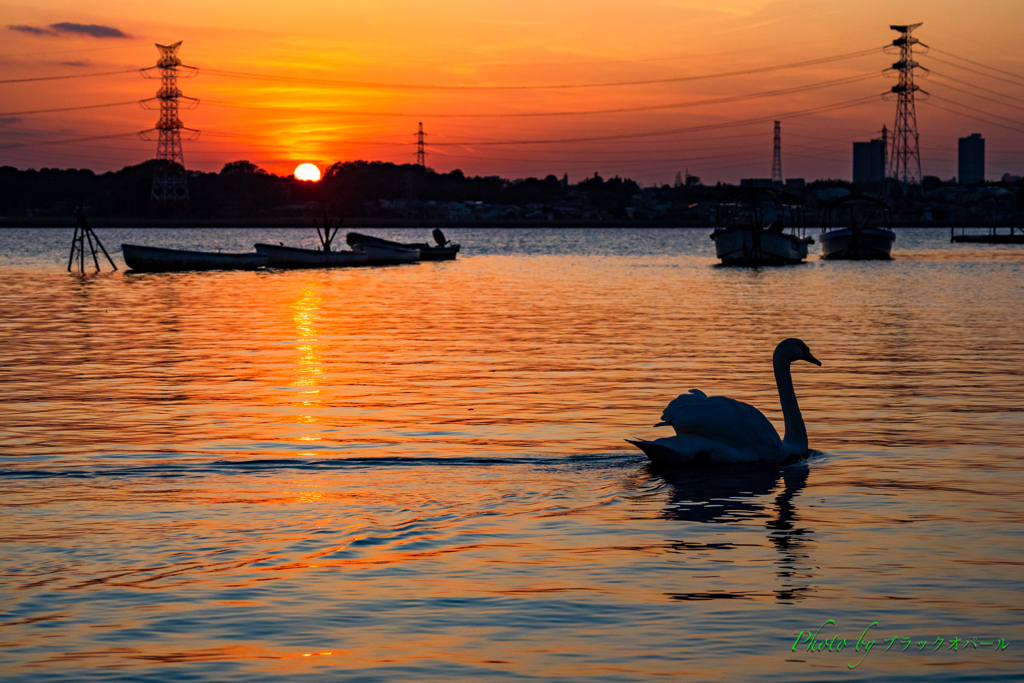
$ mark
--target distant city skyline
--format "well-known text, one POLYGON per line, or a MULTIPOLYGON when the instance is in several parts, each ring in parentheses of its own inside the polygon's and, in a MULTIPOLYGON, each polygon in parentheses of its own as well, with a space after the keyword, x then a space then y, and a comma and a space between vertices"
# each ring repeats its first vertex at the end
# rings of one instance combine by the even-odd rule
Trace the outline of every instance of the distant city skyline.
POLYGON ((184 125, 204 131, 198 140, 184 140, 185 167, 211 172, 242 158, 283 176, 306 161, 320 166, 359 159, 415 163, 417 122, 424 122, 427 166, 442 172, 518 177, 568 174, 572 183, 592 174, 629 176, 642 184, 671 184, 677 173, 687 171, 708 183, 771 175, 773 120, 782 120, 782 154, 786 177, 852 179, 853 143, 876 138, 883 125, 892 128, 896 104, 880 97, 895 82, 882 73, 896 59, 881 49, 895 37, 890 23, 924 22, 914 35, 933 49, 917 59, 933 73, 918 82, 932 97, 917 104, 923 174, 947 179, 958 175, 958 139, 977 132, 985 138, 988 176, 1024 173, 1024 97, 1024 51, 1015 40, 1023 16, 1017 0, 984 0, 968 6, 948 0, 892 2, 868 0, 850 8, 806 0, 673 0, 632 2, 524 2, 511 6, 409 0, 372 5, 290 2, 288 12, 229 0, 213 4, 184 0, 171 10, 121 0, 86 9, 40 0, 34 4, 7 8, 0 34, 0 165, 114 170, 155 157, 156 145, 134 134, 153 127, 158 115, 135 104, 155 95, 160 81, 142 79, 137 70, 156 65, 158 43, 184 42, 178 56, 200 72, 177 85, 200 106, 180 112, 184 125))
POLYGON ((970 184, 986 181, 985 144, 985 139, 981 134, 975 133, 968 136, 960 138, 958 142, 958 179, 961 183, 970 184))

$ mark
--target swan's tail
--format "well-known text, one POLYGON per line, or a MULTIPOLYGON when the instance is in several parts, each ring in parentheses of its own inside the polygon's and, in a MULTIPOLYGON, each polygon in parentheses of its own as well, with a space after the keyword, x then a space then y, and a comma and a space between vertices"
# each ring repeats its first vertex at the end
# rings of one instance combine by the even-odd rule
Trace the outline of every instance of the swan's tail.
POLYGON ((680 463, 689 461, 692 457, 679 451, 658 443, 641 439, 634 440, 628 439, 624 440, 642 450, 653 462, 667 462, 680 463))

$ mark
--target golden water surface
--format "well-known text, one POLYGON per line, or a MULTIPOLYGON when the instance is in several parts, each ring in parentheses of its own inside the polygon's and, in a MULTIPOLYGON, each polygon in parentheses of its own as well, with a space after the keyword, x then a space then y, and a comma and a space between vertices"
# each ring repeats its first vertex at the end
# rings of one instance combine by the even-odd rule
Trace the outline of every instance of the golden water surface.
MULTIPOLYGON (((900 230, 891 263, 837 263, 811 258, 802 267, 753 269, 717 268, 707 230, 475 230, 451 231, 464 250, 456 262, 332 270, 132 274, 121 270, 83 278, 64 272, 70 230, 19 230, 0 234, 0 541, 0 663, 4 680, 107 681, 191 680, 536 681, 760 680, 1015 681, 1024 669, 1024 449, 1024 249, 948 244, 948 232, 900 230), (692 387, 750 402, 783 430, 770 360, 776 342, 801 337, 824 365, 795 364, 794 379, 814 455, 805 463, 770 471, 657 471, 622 439, 669 435, 654 425, 668 401, 692 387), (847 639, 845 649, 793 647, 798 634, 825 625, 816 637, 847 639)), ((310 230, 99 230, 109 250, 123 241, 163 246, 248 251, 256 241, 310 242, 310 230)))

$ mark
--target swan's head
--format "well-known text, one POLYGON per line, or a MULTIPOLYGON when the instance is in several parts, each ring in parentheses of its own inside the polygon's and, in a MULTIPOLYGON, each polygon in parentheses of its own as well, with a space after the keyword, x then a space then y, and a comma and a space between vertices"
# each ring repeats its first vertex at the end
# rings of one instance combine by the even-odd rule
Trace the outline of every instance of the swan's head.
POLYGON ((820 367, 822 363, 812 355, 807 345, 801 340, 794 338, 789 338, 779 343, 774 353, 773 359, 787 363, 791 363, 800 360, 815 364, 820 367))

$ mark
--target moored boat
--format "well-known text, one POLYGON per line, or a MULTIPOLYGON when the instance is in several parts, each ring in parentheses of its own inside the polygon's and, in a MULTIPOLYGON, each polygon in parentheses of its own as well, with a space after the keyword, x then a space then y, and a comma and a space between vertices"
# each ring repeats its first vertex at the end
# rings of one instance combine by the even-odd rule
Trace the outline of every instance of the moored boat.
POLYGON ((419 260, 427 261, 454 260, 461 248, 459 244, 454 244, 443 239, 443 232, 437 240, 444 244, 432 245, 425 243, 402 243, 350 231, 346 236, 347 243, 353 247, 357 244, 378 245, 420 250, 419 260))
POLYGON ((822 258, 832 260, 885 260, 891 258, 891 251, 895 238, 895 232, 884 228, 866 227, 853 227, 830 230, 822 233, 819 237, 822 247, 822 258))
POLYGON ((420 260, 420 253, 419 249, 380 244, 357 243, 351 246, 354 252, 366 254, 367 258, 366 265, 391 264, 414 262, 420 260))
POLYGON ((813 243, 813 239, 784 232, 780 229, 751 226, 732 226, 716 229, 711 236, 715 242, 717 255, 724 265, 758 266, 763 265, 783 265, 800 263, 807 257, 808 245, 813 243))
POLYGON ((716 254, 724 265, 753 266, 799 264, 807 257, 808 245, 814 243, 813 238, 795 234, 797 225, 800 221, 802 200, 784 191, 767 187, 755 187, 751 184, 732 193, 718 208, 716 218, 716 228, 711 235, 716 245, 716 254), (772 222, 766 227, 761 227, 768 219, 772 222), (790 232, 785 232, 788 221, 790 232))
POLYGON ((891 258, 891 252, 896 236, 892 230, 886 227, 869 227, 868 223, 877 215, 883 217, 888 225, 889 207, 881 198, 857 193, 844 196, 831 201, 826 207, 825 218, 825 228, 819 237, 822 247, 822 258, 830 260, 886 260, 891 258), (849 228, 836 225, 843 217, 847 209, 849 213, 849 228))
POLYGON ((257 243, 255 247, 256 251, 267 255, 269 259, 267 263, 267 267, 286 268, 310 268, 355 266, 367 264, 369 258, 366 253, 353 251, 329 251, 290 247, 261 243, 257 243))
POLYGON ((122 252, 125 262, 131 270, 138 272, 163 272, 201 270, 224 270, 255 269, 266 265, 268 261, 267 255, 258 253, 225 253, 170 249, 126 244, 121 244, 122 252))

